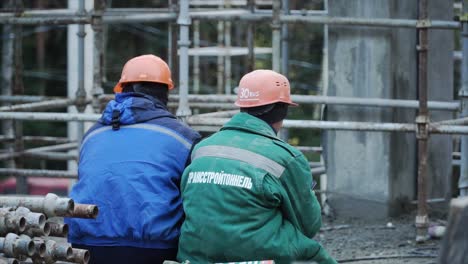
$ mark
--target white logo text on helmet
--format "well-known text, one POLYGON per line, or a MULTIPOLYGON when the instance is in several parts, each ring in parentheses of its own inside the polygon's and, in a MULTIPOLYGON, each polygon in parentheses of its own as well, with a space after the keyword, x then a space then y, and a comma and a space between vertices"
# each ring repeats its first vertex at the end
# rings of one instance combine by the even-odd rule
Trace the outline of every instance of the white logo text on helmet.
POLYGON ((239 98, 240 100, 249 101, 255 101, 259 100, 259 91, 253 92, 251 91, 247 88, 243 88, 239 87, 240 91, 239 92, 239 98))

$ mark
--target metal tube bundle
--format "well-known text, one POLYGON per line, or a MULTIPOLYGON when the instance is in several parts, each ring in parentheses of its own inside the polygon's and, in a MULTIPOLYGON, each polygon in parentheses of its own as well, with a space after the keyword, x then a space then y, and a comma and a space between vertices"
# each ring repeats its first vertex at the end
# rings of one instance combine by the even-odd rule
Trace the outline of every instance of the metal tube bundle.
POLYGON ((71 244, 64 242, 59 242, 54 238, 47 237, 67 237, 69 228, 67 224, 62 223, 61 219, 46 219, 49 217, 71 217, 92 219, 96 218, 99 211, 97 205, 87 204, 75 204, 73 200, 69 198, 61 198, 54 194, 49 193, 45 196, 0 196, 0 254, 0 264, 7 263, 18 263, 29 258, 35 263, 53 263, 60 261, 85 264, 89 262, 90 254, 87 250, 71 248, 71 244))
POLYGON ((22 206, 27 208, 34 212, 39 212, 44 213, 47 217, 60 216, 64 216, 72 213, 74 208, 74 203, 72 199, 68 198, 61 198, 54 194, 50 193, 44 197, 24 196, 0 196, 0 206, 9 207, 18 207, 22 206))

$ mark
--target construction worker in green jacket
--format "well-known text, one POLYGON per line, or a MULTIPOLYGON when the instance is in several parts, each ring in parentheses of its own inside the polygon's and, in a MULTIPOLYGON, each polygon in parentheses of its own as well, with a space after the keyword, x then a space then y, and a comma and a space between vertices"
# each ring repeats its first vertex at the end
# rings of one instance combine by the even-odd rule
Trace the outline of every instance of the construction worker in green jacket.
POLYGON ((211 263, 265 260, 273 260, 277 263, 290 263, 295 260, 312 261, 319 263, 337 263, 314 238, 321 225, 321 209, 313 190, 313 181, 308 162, 302 153, 277 137, 290 105, 296 105, 290 99, 290 87, 288 79, 282 75, 270 70, 257 70, 245 75, 240 81, 236 105, 240 107, 241 113, 236 114, 221 130, 196 145, 192 153, 192 163, 183 173, 181 184, 182 199, 186 216, 182 228, 179 243, 178 260, 194 263, 211 263))

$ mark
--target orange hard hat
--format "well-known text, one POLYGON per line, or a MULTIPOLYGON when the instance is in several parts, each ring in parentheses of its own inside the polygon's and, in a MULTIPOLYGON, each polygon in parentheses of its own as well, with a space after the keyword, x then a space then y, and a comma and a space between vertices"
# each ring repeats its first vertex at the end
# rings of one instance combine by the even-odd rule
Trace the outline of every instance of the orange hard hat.
POLYGON ((160 83, 168 85, 168 90, 173 89, 174 86, 171 77, 171 72, 167 64, 160 58, 154 55, 143 55, 130 59, 124 66, 122 72, 121 77, 118 83, 114 88, 115 93, 122 93, 122 84, 134 82, 151 82, 160 83))
POLYGON ((291 105, 296 106, 298 105, 292 101, 290 95, 290 85, 288 79, 284 76, 272 70, 255 70, 243 76, 239 83, 235 105, 244 108, 255 107, 281 102, 291 105))

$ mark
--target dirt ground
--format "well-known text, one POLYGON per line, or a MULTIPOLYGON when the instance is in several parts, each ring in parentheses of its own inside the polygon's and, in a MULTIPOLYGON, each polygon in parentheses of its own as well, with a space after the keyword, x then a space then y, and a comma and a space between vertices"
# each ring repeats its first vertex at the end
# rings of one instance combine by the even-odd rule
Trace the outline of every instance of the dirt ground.
POLYGON ((316 239, 320 241, 330 254, 341 263, 352 263, 365 264, 374 263, 379 264, 402 263, 427 264, 431 263, 436 264, 439 251, 439 247, 441 243, 441 239, 431 239, 424 243, 418 245, 415 241, 415 236, 416 232, 414 224, 414 217, 408 216, 399 218, 389 219, 385 221, 378 221, 368 222, 361 220, 336 220, 332 222, 324 217, 322 230, 316 239))

